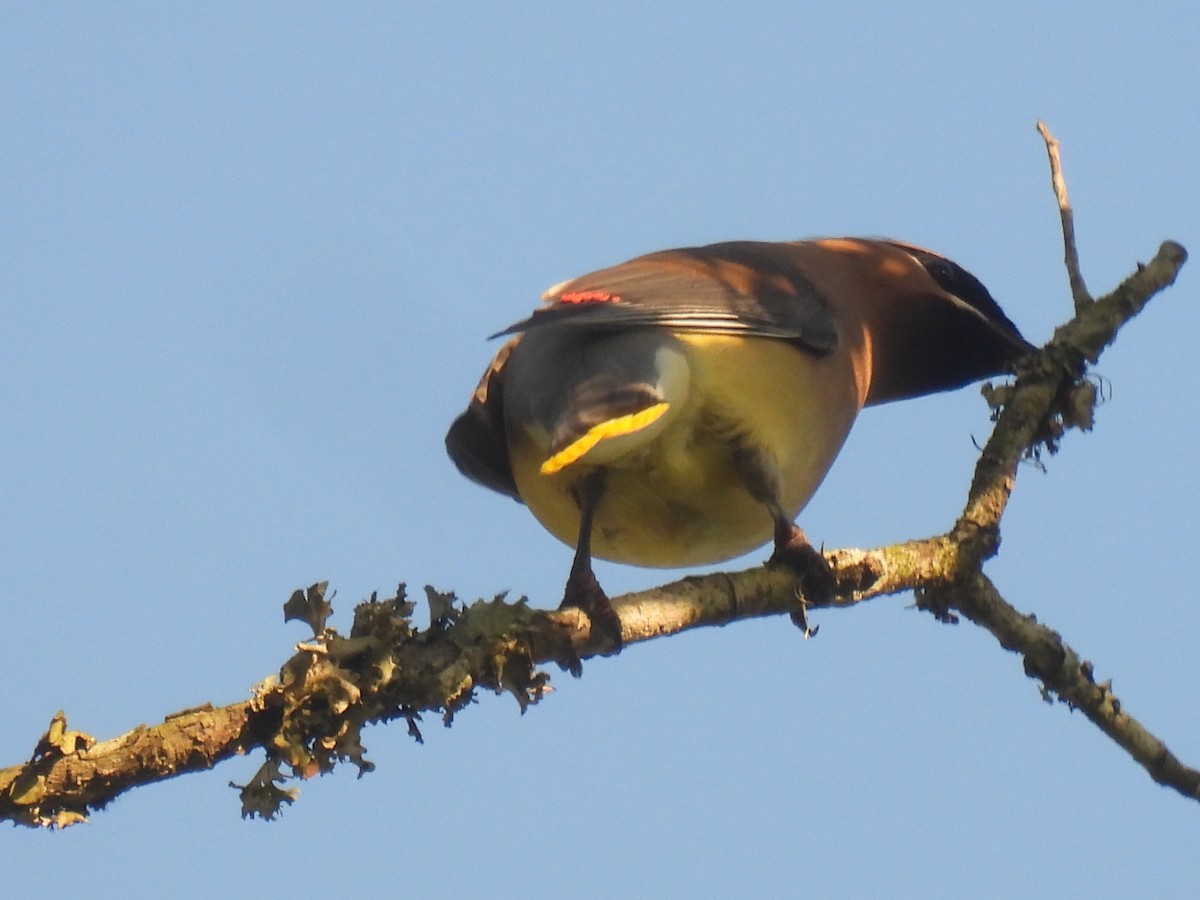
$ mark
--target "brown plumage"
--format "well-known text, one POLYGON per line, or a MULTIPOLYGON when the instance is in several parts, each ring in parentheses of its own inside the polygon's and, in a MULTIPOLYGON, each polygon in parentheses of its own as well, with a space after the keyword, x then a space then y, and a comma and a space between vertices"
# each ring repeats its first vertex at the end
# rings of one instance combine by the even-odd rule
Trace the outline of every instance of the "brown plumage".
POLYGON ((591 571, 591 555, 646 566, 682 566, 722 561, 775 538, 775 558, 791 563, 827 591, 829 571, 792 520, 820 485, 861 407, 946 390, 1001 372, 1030 347, 976 278, 938 254, 897 242, 848 238, 784 243, 734 242, 655 253, 575 279, 548 290, 541 308, 501 334, 516 334, 497 353, 466 409, 447 434, 447 450, 465 476, 524 502, 547 529, 577 550, 563 603, 583 605, 619 640, 619 624, 591 571))

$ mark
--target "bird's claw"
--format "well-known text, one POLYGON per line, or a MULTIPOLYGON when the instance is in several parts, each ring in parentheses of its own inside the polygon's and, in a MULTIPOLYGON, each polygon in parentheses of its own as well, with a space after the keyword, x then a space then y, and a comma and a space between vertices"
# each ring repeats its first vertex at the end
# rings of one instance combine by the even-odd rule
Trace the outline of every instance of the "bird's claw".
MULTIPOLYGON (((606 656, 617 655, 623 647, 622 627, 619 616, 613 604, 599 584, 590 568, 573 568, 566 585, 560 609, 577 608, 586 614, 590 621, 593 638, 601 647, 600 654, 606 656)), ((582 669, 580 658, 573 648, 568 646, 556 662, 575 677, 580 676, 582 669)))
POLYGON ((792 525, 790 529, 778 539, 769 563, 786 566, 796 575, 799 583, 794 599, 795 605, 790 614, 792 620, 803 632, 806 639, 816 635, 819 626, 810 626, 807 615, 809 605, 824 606, 832 602, 836 593, 836 581, 833 570, 823 553, 810 542, 798 526, 792 525))

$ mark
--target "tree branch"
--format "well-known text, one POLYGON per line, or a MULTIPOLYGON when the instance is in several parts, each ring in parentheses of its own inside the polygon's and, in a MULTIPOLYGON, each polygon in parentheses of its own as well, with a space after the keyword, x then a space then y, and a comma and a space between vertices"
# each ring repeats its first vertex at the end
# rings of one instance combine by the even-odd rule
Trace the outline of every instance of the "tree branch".
MULTIPOLYGON (((422 714, 435 714, 448 723, 482 689, 514 694, 523 710, 546 695, 549 679, 537 666, 591 658, 608 643, 593 640, 588 616, 577 610, 543 612, 498 598, 465 606, 427 587, 432 623, 422 631, 411 624, 414 608, 401 585, 393 598, 360 603, 347 638, 325 625, 332 611, 321 584, 295 593, 285 606, 287 617, 306 620, 314 634, 249 700, 223 707, 192 709, 101 744, 66 727, 65 717, 57 714, 27 763, 0 770, 0 820, 43 826, 71 825, 132 787, 211 767, 228 757, 262 747, 268 759, 241 792, 244 815, 274 816, 296 793, 278 786, 288 775, 307 778, 350 760, 362 773, 371 769, 360 739, 364 725, 403 718, 417 741, 422 714)), ((1042 681, 1044 690, 1081 711, 1162 783, 1200 800, 1200 773, 1180 763, 1165 746, 1122 710, 1108 683, 1096 684, 1091 669, 1057 634, 1011 607, 982 573, 982 564, 998 550, 1000 524, 1021 461, 1054 450, 1068 427, 1090 429, 1095 390, 1083 375, 1124 324, 1174 280, 1187 257, 1181 245, 1166 241, 1155 256, 1108 295, 1093 302, 1072 275, 1077 315, 1058 329, 1048 345, 1019 363, 1014 385, 983 388, 996 413, 996 425, 978 461, 961 516, 947 534, 871 550, 840 549, 826 554, 837 576, 838 594, 827 606, 846 607, 875 597, 916 590, 918 605, 946 621, 956 621, 956 612, 990 631, 1004 647, 1023 654, 1027 674, 1042 681)), ((791 611, 797 586, 788 569, 766 565, 745 571, 695 577, 614 599, 626 644, 696 628, 791 611)), ((1068 269, 1078 269, 1056 144, 1042 125, 1064 225, 1068 269)))
POLYGON ((1037 127, 1046 145, 1051 173, 1052 185, 1059 208, 1065 249, 1065 263, 1075 310, 1079 312, 1093 301, 1086 287, 1081 271, 1076 244, 1073 219, 1073 212, 1068 199, 1067 190, 1061 167, 1059 142, 1053 136, 1044 121, 1038 120, 1037 127))
POLYGON ((1057 633, 1030 616, 1023 615, 1003 599, 990 580, 978 572, 972 579, 932 601, 958 610, 973 622, 989 630, 1004 648, 1022 654, 1026 674, 1042 682, 1044 695, 1049 699, 1053 695, 1073 709, 1077 709, 1120 746, 1160 784, 1174 789, 1187 798, 1200 800, 1200 771, 1182 764, 1166 745, 1126 712, 1111 688, 1111 681, 1095 682, 1093 664, 1082 659, 1057 633))

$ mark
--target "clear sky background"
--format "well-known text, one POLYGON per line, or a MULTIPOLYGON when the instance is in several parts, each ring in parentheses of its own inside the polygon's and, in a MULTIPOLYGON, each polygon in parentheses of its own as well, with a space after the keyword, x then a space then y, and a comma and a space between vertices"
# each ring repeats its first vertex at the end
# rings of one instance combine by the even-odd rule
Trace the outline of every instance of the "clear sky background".
MULTIPOLYGON (((1032 341, 1043 342, 1071 307, 1037 117, 1061 138, 1088 286, 1102 294, 1171 237, 1200 253, 1200 11, 1175 3, 603 3, 583 12, 573 4, 0 4, 0 570, 5 637, 0 655, 0 766, 26 759, 54 711, 65 708, 72 726, 105 738, 200 702, 233 703, 279 666, 306 631, 279 610, 292 589, 328 578, 343 629, 356 601, 403 581, 478 597, 506 590, 555 606, 571 557, 520 506, 462 480, 443 454, 442 439, 494 348, 484 336, 523 316, 548 284, 655 249, 736 238, 886 235, 936 248, 978 274, 1032 341)), ((974 626, 944 627, 900 597, 816 615, 821 635, 805 643, 784 617, 682 635, 593 663, 522 718, 512 698, 485 696, 447 731, 427 720, 423 747, 393 725, 365 733, 377 772, 356 781, 352 767, 309 783, 278 823, 242 822, 231 782, 250 778, 258 757, 129 793, 87 825, 56 834, 7 829, 0 837, 4 892, 11 896, 785 896, 1195 896, 1200 806, 1161 788, 1080 715, 1045 703, 1015 657, 974 626)), ((1072 433, 1044 472, 1024 467, 991 574, 1010 601, 1057 629, 1184 760, 1200 765, 1195 574, 1200 410, 1195 394, 1198 261, 1126 331, 1098 367, 1110 393, 1093 434, 1072 433)), ((988 413, 974 388, 867 412, 802 523, 825 546, 868 546, 943 532, 959 512, 988 413)), ((598 573, 613 594, 657 584, 677 574, 602 565, 598 573)))

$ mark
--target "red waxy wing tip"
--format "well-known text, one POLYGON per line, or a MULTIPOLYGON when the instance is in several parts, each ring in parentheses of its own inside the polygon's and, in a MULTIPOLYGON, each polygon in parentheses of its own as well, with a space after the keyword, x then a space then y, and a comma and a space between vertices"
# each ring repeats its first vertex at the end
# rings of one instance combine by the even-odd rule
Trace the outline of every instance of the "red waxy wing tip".
POLYGON ((597 303, 617 303, 621 301, 621 296, 600 290, 583 290, 579 291, 568 291, 552 299, 563 303, 574 304, 597 303))

